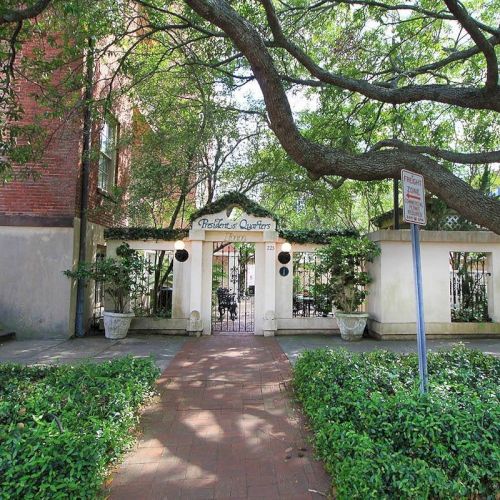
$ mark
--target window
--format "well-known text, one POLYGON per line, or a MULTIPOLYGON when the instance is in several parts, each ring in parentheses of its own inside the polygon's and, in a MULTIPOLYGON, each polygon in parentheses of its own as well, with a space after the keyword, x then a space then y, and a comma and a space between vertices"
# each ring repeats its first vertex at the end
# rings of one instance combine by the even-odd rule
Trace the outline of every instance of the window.
POLYGON ((117 142, 118 122, 112 117, 107 115, 104 120, 101 132, 100 141, 99 169, 98 174, 98 188, 104 191, 108 191, 115 183, 115 178, 117 154, 117 142))

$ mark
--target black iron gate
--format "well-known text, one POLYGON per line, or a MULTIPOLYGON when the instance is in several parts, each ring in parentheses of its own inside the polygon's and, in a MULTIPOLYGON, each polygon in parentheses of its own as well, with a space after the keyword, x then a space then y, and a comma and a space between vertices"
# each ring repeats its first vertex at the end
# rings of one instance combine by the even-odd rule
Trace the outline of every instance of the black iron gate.
POLYGON ((239 333, 253 333, 255 328, 254 306, 255 290, 255 244, 242 243, 214 242, 213 251, 212 280, 212 333, 230 332, 239 333))

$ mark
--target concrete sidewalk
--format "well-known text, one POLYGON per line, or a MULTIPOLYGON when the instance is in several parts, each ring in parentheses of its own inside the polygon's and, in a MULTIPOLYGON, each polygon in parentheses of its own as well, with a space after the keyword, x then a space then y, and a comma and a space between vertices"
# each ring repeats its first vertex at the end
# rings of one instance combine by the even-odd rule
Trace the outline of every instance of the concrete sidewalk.
MULTIPOLYGON (((294 364, 299 354, 306 349, 315 349, 324 347, 328 347, 334 349, 339 348, 343 348, 353 352, 368 352, 378 349, 382 349, 393 352, 406 353, 417 352, 417 345, 416 340, 397 340, 381 341, 373 339, 365 338, 358 342, 347 342, 342 340, 339 336, 305 335, 291 335, 289 336, 277 336, 276 339, 292 364, 294 364)), ((471 339, 455 340, 426 340, 428 350, 435 350, 450 349, 454 346, 461 344, 468 348, 477 350, 500 358, 500 338, 498 339, 471 339)))
MULTIPOLYGON (((88 337, 65 340, 0 340, 0 363, 9 362, 16 362, 24 364, 74 364, 84 361, 98 362, 127 355, 141 357, 152 356, 162 372, 188 339, 183 336, 133 334, 122 340, 109 340, 101 336, 88 337)), ((359 342, 346 342, 341 340, 339 336, 309 335, 292 335, 288 336, 277 336, 276 339, 292 364, 303 350, 324 347, 343 348, 356 352, 362 352, 380 349, 403 353, 416 352, 416 341, 379 341, 371 339, 363 339, 359 342)), ((480 350, 491 355, 500 356, 500 339, 450 340, 427 340, 428 349, 448 349, 460 342, 467 347, 480 350)))
POLYGON ((160 370, 164 370, 185 342, 188 337, 152 335, 133 335, 121 340, 110 340, 100 336, 77 338, 66 340, 7 340, 0 343, 0 363, 11 362, 26 364, 75 364, 86 361, 100 362, 128 355, 136 357, 145 357, 152 356, 160 370))
POLYGON ((157 402, 146 409, 141 420, 143 434, 136 449, 130 453, 111 479, 109 490, 112 499, 236 499, 323 499, 330 489, 330 481, 321 464, 314 460, 300 414, 293 405, 288 382, 291 376, 290 364, 275 339, 251 336, 243 337, 229 337, 213 336, 188 341, 174 359, 158 381, 160 396, 157 402))
MULTIPOLYGON (((188 339, 188 336, 133 334, 122 340, 109 340, 101 336, 64 340, 0 340, 0 363, 12 362, 26 364, 75 364, 84 361, 98 362, 123 356, 130 355, 139 357, 152 356, 159 368, 163 371, 188 339)), ((363 339, 359 342, 344 342, 339 336, 323 335, 286 335, 275 337, 290 361, 294 363, 300 353, 306 349, 316 349, 320 347, 342 348, 356 352, 371 351, 375 349, 385 349, 396 352, 416 352, 417 342, 409 340, 384 340, 363 339)), ((448 349, 460 342, 467 347, 495 356, 500 356, 500 339, 481 339, 465 340, 427 340, 428 349, 448 349)))

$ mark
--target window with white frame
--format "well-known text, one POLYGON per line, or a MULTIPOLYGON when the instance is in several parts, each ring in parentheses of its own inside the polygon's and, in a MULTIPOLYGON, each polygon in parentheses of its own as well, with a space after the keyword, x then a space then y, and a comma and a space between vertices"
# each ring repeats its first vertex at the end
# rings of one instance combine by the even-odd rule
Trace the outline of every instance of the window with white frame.
POLYGON ((108 191, 115 184, 117 153, 118 122, 110 115, 106 115, 104 119, 101 131, 100 140, 99 170, 98 173, 98 188, 104 191, 108 191))

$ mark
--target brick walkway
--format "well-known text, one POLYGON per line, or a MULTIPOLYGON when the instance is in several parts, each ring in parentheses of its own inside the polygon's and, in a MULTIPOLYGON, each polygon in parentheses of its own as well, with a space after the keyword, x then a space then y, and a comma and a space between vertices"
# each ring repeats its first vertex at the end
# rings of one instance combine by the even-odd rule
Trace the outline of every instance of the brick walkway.
POLYGON ((110 495, 111 499, 217 499, 230 498, 271 500, 276 499, 321 499, 328 492, 330 482, 321 464, 314 460, 300 416, 293 407, 287 387, 291 374, 288 360, 276 340, 259 337, 211 337, 188 340, 158 381, 160 396, 158 401, 146 409, 141 420, 143 433, 137 448, 129 454, 111 478, 110 495))

